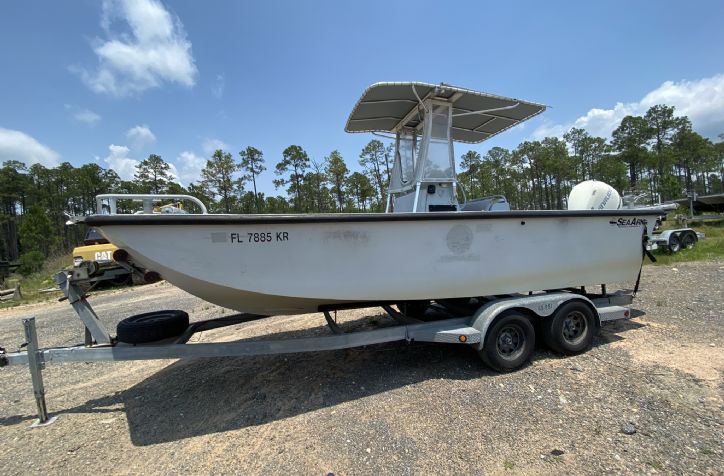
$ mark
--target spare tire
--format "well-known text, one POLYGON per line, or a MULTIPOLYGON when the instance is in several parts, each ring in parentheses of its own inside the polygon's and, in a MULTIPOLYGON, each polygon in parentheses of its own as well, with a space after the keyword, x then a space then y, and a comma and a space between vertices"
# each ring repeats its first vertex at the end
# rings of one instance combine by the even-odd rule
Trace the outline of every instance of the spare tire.
POLYGON ((185 311, 179 310, 160 310, 131 316, 121 321, 117 326, 117 339, 122 342, 134 344, 157 341, 182 334, 189 327, 189 316, 185 311))

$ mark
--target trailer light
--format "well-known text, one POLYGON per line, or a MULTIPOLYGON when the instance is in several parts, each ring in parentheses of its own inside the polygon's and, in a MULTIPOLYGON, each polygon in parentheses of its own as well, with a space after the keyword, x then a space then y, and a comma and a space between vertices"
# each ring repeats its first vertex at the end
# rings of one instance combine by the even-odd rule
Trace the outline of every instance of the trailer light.
POLYGON ((628 318, 630 314, 630 312, 628 309, 624 311, 624 317, 628 318))
POLYGON ((467 341, 467 337, 465 335, 461 335, 459 336, 459 340, 461 343, 465 343, 467 341))

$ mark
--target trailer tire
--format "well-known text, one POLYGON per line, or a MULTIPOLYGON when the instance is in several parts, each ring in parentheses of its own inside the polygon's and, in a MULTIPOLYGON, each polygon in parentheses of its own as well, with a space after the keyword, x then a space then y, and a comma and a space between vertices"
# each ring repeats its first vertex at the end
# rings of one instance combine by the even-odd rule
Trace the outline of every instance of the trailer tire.
POLYGON ((527 317, 514 311, 506 311, 498 317, 486 333, 483 348, 478 351, 480 357, 491 368, 500 372, 509 372, 517 369, 524 365, 530 358, 535 347, 535 331, 533 325, 527 317))
POLYGON ((548 347, 559 354, 572 355, 584 352, 591 347, 596 323, 595 315, 589 306, 579 301, 573 301, 562 304, 554 314, 543 322, 543 339, 548 347))
POLYGON ((679 237, 676 235, 672 234, 669 238, 668 247, 669 253, 674 254, 681 250, 681 243, 679 237))
POLYGON ((136 344, 156 341, 182 334, 189 327, 189 317, 186 312, 179 310, 161 310, 131 316, 118 323, 117 330, 117 339, 122 342, 136 344))
POLYGON ((681 247, 684 248, 689 249, 693 249, 697 241, 697 238, 695 234, 691 232, 687 232, 682 235, 681 240, 681 247))

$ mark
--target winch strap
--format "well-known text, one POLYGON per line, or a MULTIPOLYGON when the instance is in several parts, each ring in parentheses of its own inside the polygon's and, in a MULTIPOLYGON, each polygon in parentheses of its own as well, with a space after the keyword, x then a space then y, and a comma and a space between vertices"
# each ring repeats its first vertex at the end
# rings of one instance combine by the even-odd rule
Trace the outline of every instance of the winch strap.
POLYGON ((645 250, 646 255, 647 255, 652 262, 657 262, 657 260, 653 254, 648 250, 645 250))
POLYGON ((633 296, 636 297, 637 292, 639 288, 642 271, 645 257, 648 256, 653 263, 657 261, 654 255, 648 250, 646 246, 648 241, 648 237, 644 231, 642 238, 642 260, 640 269, 637 278, 633 292, 633 296))

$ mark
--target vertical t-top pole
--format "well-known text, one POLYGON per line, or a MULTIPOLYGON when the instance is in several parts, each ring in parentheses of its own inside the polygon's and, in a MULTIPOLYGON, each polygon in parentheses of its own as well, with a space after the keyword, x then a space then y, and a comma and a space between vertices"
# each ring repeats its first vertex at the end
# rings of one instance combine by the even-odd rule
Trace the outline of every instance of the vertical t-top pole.
POLYGON ((27 344, 28 361, 38 414, 38 419, 30 426, 34 427, 47 425, 53 423, 57 417, 49 418, 45 398, 45 393, 42 375, 42 363, 39 358, 37 334, 34 317, 24 318, 23 322, 27 344))

